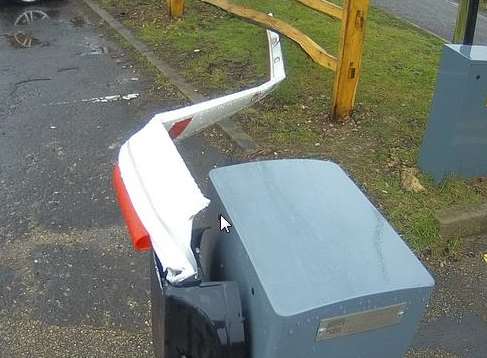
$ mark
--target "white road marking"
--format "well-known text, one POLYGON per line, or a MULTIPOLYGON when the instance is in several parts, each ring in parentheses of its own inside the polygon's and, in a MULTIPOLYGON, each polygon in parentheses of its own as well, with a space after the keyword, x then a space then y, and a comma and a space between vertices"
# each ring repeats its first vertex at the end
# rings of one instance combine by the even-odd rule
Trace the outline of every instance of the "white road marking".
POLYGON ((115 95, 100 97, 96 97, 85 99, 69 101, 55 102, 44 104, 44 106, 53 106, 73 104, 80 103, 108 103, 120 101, 124 100, 129 101, 137 98, 141 95, 138 93, 130 93, 132 94, 120 95, 115 95))

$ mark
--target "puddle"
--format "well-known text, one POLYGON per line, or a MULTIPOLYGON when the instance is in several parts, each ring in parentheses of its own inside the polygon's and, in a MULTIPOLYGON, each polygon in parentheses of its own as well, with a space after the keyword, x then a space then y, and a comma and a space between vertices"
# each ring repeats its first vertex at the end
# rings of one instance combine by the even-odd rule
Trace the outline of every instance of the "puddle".
MULTIPOLYGON (((39 46, 49 46, 49 42, 43 41, 32 34, 34 29, 38 28, 37 25, 51 19, 60 17, 61 13, 59 9, 46 9, 35 7, 26 8, 24 7, 21 12, 13 16, 13 25, 19 29, 19 31, 4 34, 12 48, 29 48, 39 46), (19 28, 24 28, 23 31, 19 28)), ((78 54, 82 56, 101 55, 108 53, 108 48, 87 43, 86 45, 88 51, 78 54)), ((87 23, 85 18, 82 16, 73 14, 66 21, 76 28, 82 27, 87 23)))
POLYGON ((27 10, 23 12, 15 19, 14 25, 17 26, 28 25, 35 22, 45 20, 50 18, 50 16, 45 12, 41 10, 27 10))
POLYGON ((5 36, 12 47, 17 48, 30 48, 36 46, 47 46, 50 45, 46 42, 42 42, 38 39, 33 36, 33 35, 19 31, 12 34, 5 34, 5 36))
MULTIPOLYGON (((34 23, 50 19, 53 16, 58 16, 60 11, 54 10, 49 10, 45 11, 38 9, 27 9, 15 18, 14 25, 21 27, 31 25, 34 23)), ((25 31, 16 31, 16 32, 3 35, 7 38, 10 45, 15 48, 29 48, 37 46, 48 46, 50 43, 41 41, 30 33, 25 31)))

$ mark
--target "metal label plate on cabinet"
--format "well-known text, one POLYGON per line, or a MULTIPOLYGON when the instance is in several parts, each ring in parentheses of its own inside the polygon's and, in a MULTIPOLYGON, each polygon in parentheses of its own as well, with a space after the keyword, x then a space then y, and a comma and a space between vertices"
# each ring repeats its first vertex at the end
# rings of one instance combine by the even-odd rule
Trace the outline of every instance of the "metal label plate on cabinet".
POLYGON ((406 306, 406 302, 377 309, 370 310, 346 315, 338 316, 321 320, 316 337, 316 341, 320 341, 337 337, 355 334, 394 325, 400 323, 401 319, 405 312, 406 306))

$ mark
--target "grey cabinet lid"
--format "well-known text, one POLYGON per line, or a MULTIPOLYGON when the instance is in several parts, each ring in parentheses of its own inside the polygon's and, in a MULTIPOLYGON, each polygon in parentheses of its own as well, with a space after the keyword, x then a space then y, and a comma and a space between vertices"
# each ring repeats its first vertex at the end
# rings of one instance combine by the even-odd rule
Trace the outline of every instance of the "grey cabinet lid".
POLYGON ((455 52, 457 52, 470 61, 474 63, 487 63, 487 46, 481 46, 477 45, 469 46, 471 45, 450 44, 446 44, 445 47, 449 48, 455 52))
POLYGON ((326 305, 362 296, 404 289, 433 286, 434 282, 430 275, 394 230, 338 165, 330 162, 314 160, 278 160, 243 164, 216 169, 210 172, 210 178, 232 224, 235 235, 226 239, 241 240, 272 305, 278 314, 288 316, 326 305))

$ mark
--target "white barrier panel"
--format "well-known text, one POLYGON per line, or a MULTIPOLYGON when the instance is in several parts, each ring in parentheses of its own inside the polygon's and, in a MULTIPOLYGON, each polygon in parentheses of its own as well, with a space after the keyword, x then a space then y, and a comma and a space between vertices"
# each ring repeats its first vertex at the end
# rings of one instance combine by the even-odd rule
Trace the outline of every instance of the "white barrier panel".
POLYGON ((243 109, 248 107, 264 98, 282 81, 286 78, 279 35, 271 31, 267 30, 268 43, 270 56, 270 80, 260 86, 222 97, 196 104, 191 106, 168 112, 161 113, 156 115, 153 120, 161 121, 167 129, 173 139, 178 140, 188 137, 238 112, 243 109))
POLYGON ((119 168, 124 188, 128 194, 130 202, 142 224, 149 235, 152 246, 167 273, 167 280, 174 285, 197 275, 197 264, 190 246, 193 217, 208 205, 209 201, 203 196, 172 141, 192 135, 213 124, 249 106, 265 97, 285 78, 285 73, 279 37, 275 32, 267 31, 270 54, 270 80, 260 86, 233 94, 173 111, 158 114, 140 131, 130 138, 122 147, 119 154, 119 168))
POLYGON ((166 130, 159 121, 151 121, 147 126, 133 136, 122 146, 119 156, 119 166, 122 179, 133 206, 142 223, 149 234, 152 246, 167 272, 167 279, 174 284, 196 275, 196 262, 190 246, 193 217, 209 204, 208 200, 203 196, 166 130))

